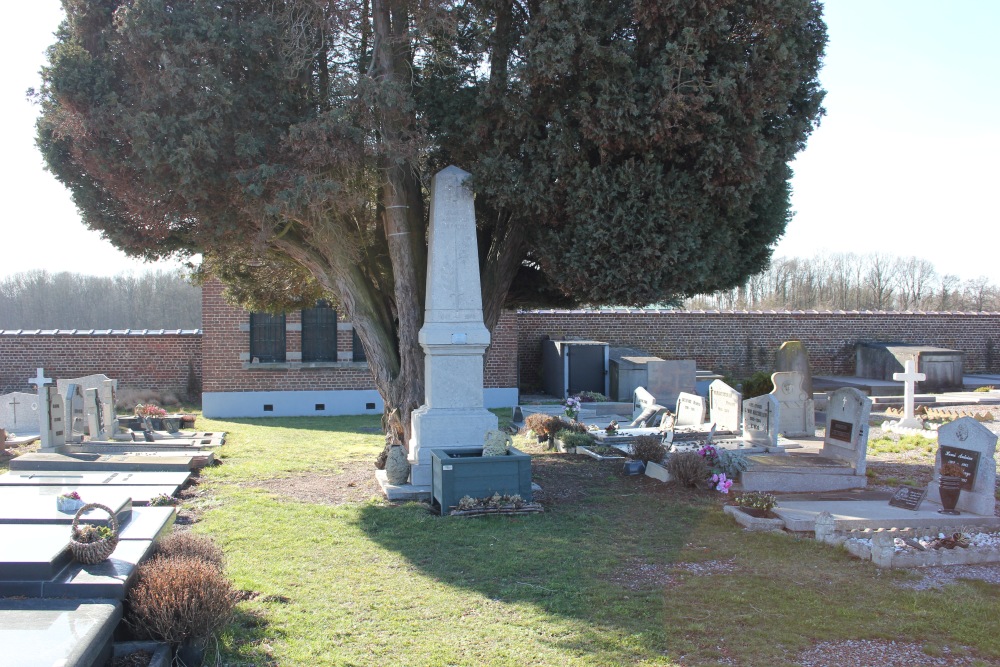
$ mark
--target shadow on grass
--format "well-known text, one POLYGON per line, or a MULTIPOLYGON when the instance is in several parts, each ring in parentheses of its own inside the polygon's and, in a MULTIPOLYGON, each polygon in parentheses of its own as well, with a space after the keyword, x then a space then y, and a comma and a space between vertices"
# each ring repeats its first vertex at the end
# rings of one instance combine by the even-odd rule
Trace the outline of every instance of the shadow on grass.
POLYGON ((232 418, 211 420, 222 424, 229 423, 245 425, 307 430, 337 433, 362 434, 382 434, 381 415, 371 415, 292 417, 232 418))
POLYGON ((669 648, 663 612, 663 585, 637 589, 620 585, 622 571, 640 567, 666 570, 678 561, 712 504, 703 497, 673 490, 646 477, 624 478, 619 463, 600 463, 580 456, 535 456, 533 468, 535 479, 545 490, 542 500, 547 511, 532 516, 440 517, 423 505, 411 504, 399 507, 372 504, 360 509, 357 525, 373 542, 404 557, 423 574, 447 586, 470 590, 490 600, 513 605, 529 603, 545 614, 573 620, 574 631, 563 637, 555 636, 547 640, 570 654, 580 651, 591 656, 605 654, 608 664, 663 657, 669 648))
POLYGON ((226 665, 234 666, 241 665, 257 667, 270 667, 279 665, 272 655, 269 642, 285 637, 284 633, 269 624, 265 614, 243 602, 234 612, 232 620, 225 630, 222 641, 226 647, 227 659, 226 665))

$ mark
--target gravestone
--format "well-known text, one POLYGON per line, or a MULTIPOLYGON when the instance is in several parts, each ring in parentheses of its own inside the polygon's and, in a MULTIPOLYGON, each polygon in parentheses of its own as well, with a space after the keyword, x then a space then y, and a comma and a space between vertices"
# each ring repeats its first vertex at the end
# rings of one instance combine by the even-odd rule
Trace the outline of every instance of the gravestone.
POLYGON ((9 434, 13 433, 19 435, 39 433, 39 422, 38 395, 25 392, 14 392, 0 396, 0 427, 6 430, 9 434))
POLYGON ((482 447, 486 431, 498 428, 498 418, 484 407, 483 376, 483 357, 491 336, 483 321, 479 262, 473 193, 466 183, 471 175, 455 166, 449 166, 434 176, 432 183, 428 245, 426 311, 418 339, 425 353, 425 403, 412 413, 408 460, 411 464, 410 485, 423 487, 431 484, 431 449, 482 447))
POLYGON ((54 452, 65 446, 67 438, 65 420, 65 412, 63 400, 55 386, 43 385, 39 387, 39 395, 38 402, 40 410, 39 418, 40 422, 40 452, 54 452))
POLYGON ((67 383, 64 390, 58 390, 63 402, 65 415, 64 420, 67 441, 73 439, 76 434, 84 434, 86 430, 86 420, 83 395, 81 386, 74 383, 67 383))
POLYGON ((739 430, 741 425, 741 415, 742 397, 740 393, 730 387, 721 380, 714 380, 709 386, 709 421, 717 426, 718 430, 735 432, 739 430))
POLYGON ((808 350, 801 341, 794 340, 784 342, 776 353, 774 369, 778 372, 798 372, 802 377, 802 387, 808 398, 813 398, 813 391, 811 371, 808 350))
POLYGON ((668 411, 663 405, 659 404, 655 397, 642 387, 637 387, 633 393, 633 408, 632 421, 629 427, 640 427, 644 424, 647 427, 655 427, 662 419, 668 411))
POLYGON ((104 374, 93 374, 76 378, 60 378, 56 380, 56 384, 61 394, 65 395, 69 385, 74 384, 80 387, 81 393, 89 389, 101 389, 105 382, 111 382, 117 391, 117 380, 110 378, 104 374))
POLYGON ((904 372, 892 374, 894 380, 904 382, 904 413, 902 419, 897 422, 895 426, 906 428, 923 429, 923 421, 915 417, 914 403, 915 393, 915 383, 926 379, 926 374, 916 372, 915 362, 911 359, 905 360, 904 372))
POLYGON ((763 447, 769 450, 778 450, 779 419, 780 408, 776 398, 769 393, 742 401, 743 431, 742 439, 749 445, 763 447))
POLYGON ((815 436, 815 412, 814 401, 805 391, 803 387, 803 376, 797 372, 776 372, 771 375, 774 388, 771 393, 779 403, 779 432, 786 437, 810 437, 815 436))
POLYGON ((97 389, 86 389, 84 392, 84 408, 87 426, 87 432, 92 439, 107 439, 103 423, 103 412, 97 389))
POLYGON ((971 417, 963 417, 943 425, 938 430, 938 448, 933 479, 928 487, 928 501, 940 504, 939 483, 940 468, 943 462, 951 461, 963 466, 967 482, 960 493, 956 509, 984 516, 993 516, 996 508, 996 457, 997 435, 971 417))
POLYGON ((855 474, 864 477, 866 472, 866 462, 869 428, 869 420, 872 404, 872 400, 856 388, 840 388, 828 394, 827 423, 821 455, 850 463, 855 468, 855 474))
POLYGON ((662 405, 675 405, 681 393, 696 394, 696 362, 692 360, 651 360, 646 363, 648 382, 646 388, 658 401, 662 405))
POLYGON ((694 426, 700 426, 704 424, 705 410, 705 399, 698 395, 685 392, 682 392, 678 397, 676 403, 675 427, 694 426))

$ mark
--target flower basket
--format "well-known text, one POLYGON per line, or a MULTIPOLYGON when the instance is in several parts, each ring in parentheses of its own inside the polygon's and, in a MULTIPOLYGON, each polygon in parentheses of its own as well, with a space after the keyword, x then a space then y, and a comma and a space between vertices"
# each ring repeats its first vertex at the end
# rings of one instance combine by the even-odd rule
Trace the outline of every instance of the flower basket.
POLYGON ((77 561, 89 565, 97 564, 107 559, 115 549, 119 540, 119 527, 114 512, 107 506, 97 503, 88 503, 77 511, 72 524, 71 538, 69 546, 74 557, 77 561), (79 520, 82 514, 94 508, 103 510, 108 513, 110 517, 109 526, 114 535, 110 538, 103 539, 93 542, 81 542, 77 541, 79 530, 79 520))

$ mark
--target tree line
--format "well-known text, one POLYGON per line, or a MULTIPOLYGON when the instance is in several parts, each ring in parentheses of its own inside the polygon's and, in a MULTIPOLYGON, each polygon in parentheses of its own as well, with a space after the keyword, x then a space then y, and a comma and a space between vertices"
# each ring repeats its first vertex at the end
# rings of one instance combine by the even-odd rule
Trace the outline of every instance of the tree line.
POLYGON ((913 257, 898 257, 882 253, 859 254, 841 253, 815 256, 811 258, 785 257, 774 258, 766 270, 750 277, 738 287, 688 299, 684 306, 693 309, 784 309, 853 310, 995 311, 1000 311, 1000 289, 985 276, 964 280, 952 274, 939 274, 929 260, 913 257))
POLYGON ((122 273, 112 277, 90 276, 66 272, 50 273, 41 269, 11 275, 0 281, 0 329, 193 329, 201 327, 201 289, 190 282, 184 271, 158 271, 141 274, 122 273))

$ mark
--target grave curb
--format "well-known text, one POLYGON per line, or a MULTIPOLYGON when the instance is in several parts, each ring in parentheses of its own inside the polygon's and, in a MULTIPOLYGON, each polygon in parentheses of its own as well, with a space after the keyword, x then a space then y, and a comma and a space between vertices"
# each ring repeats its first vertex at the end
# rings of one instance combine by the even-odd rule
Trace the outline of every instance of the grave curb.
POLYGON ((779 532, 784 534, 785 522, 779 518, 760 518, 751 516, 743 512, 738 506, 730 505, 723 506, 723 511, 730 516, 741 526, 747 531, 756 532, 779 532))

